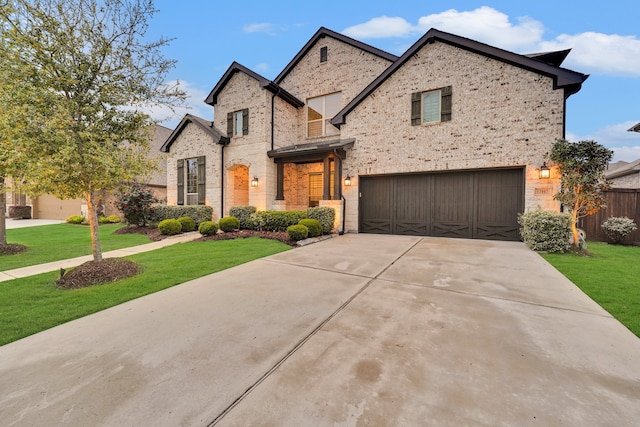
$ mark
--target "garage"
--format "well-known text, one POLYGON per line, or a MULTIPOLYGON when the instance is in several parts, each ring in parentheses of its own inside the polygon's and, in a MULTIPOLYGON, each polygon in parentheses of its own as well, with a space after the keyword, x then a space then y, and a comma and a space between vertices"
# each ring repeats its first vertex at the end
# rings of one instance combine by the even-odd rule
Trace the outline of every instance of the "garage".
POLYGON ((500 240, 516 241, 520 239, 516 215, 523 212, 524 202, 524 172, 522 168, 466 171, 420 174, 392 175, 359 177, 359 232, 372 233, 500 240))
POLYGON ((83 202, 82 199, 77 199, 61 200, 52 195, 44 194, 34 199, 33 204, 33 217, 41 219, 53 219, 64 220, 72 215, 82 215, 81 207, 83 202))

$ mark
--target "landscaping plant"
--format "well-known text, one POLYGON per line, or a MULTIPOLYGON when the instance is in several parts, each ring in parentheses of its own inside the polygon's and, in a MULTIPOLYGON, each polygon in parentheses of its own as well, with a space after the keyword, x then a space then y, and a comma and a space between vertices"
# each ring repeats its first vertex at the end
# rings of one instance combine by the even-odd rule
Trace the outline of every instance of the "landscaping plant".
POLYGON ((182 228, 182 232, 190 232, 196 230, 196 226, 195 222, 192 218, 188 217, 184 216, 186 217, 181 217, 177 219, 180 223, 182 228))
POLYGON ((129 186, 124 188, 116 195, 117 199, 114 206, 121 211, 126 221, 129 225, 146 226, 150 219, 153 213, 153 204, 158 202, 152 189, 138 182, 132 182, 129 186))
POLYGON ((316 237, 322 235, 322 226, 318 220, 310 218, 300 220, 298 224, 305 226, 308 230, 308 237, 316 237))
POLYGON ((205 221, 201 223, 200 224, 198 228, 199 233, 205 236, 209 236, 214 235, 216 234, 219 228, 218 224, 212 221, 205 221))
POLYGON ((612 240, 614 244, 619 244, 625 239, 627 235, 636 230, 637 230, 637 226, 633 220, 625 216, 626 217, 611 217, 604 221, 601 226, 606 235, 612 240))
POLYGON ((286 231, 287 235, 290 240, 297 241, 302 240, 307 238, 309 234, 309 229, 305 226, 300 224, 296 224, 288 227, 286 231))
POLYGON ((182 228, 181 224, 178 220, 174 219, 167 219, 162 221, 158 224, 158 228, 163 235, 174 235, 178 234, 182 232, 182 228))
POLYGON ((236 217, 230 216, 222 218, 221 218, 218 223, 219 228, 224 232, 231 232, 239 229, 239 221, 236 217))

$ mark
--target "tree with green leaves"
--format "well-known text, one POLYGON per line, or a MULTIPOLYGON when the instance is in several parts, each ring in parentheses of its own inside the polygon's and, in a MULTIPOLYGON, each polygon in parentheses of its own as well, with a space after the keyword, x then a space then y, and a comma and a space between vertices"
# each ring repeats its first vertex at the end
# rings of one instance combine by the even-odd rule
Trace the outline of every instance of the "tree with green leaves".
POLYGON ((102 255, 98 232, 96 198, 99 191, 115 189, 119 184, 144 176, 153 170, 154 162, 147 157, 153 122, 145 110, 154 105, 174 106, 184 100, 184 94, 179 87, 165 84, 167 73, 176 63, 163 57, 162 48, 170 42, 166 38, 149 42, 145 36, 149 21, 156 12, 152 0, 8 0, 12 8, 1 8, 2 30, 2 74, 16 82, 28 81, 37 91, 23 102, 32 107, 46 103, 46 119, 29 126, 28 133, 7 143, 31 151, 22 175, 23 187, 29 194, 49 193, 63 199, 83 197, 87 203, 94 261, 101 261, 102 255))
POLYGON ((606 205, 606 198, 603 193, 609 186, 604 174, 613 156, 613 152, 595 141, 587 140, 576 142, 571 142, 561 139, 555 143, 548 158, 559 168, 561 176, 561 190, 553 197, 569 209, 572 216, 571 227, 574 245, 579 246, 579 236, 577 226, 578 219, 594 213, 606 205))

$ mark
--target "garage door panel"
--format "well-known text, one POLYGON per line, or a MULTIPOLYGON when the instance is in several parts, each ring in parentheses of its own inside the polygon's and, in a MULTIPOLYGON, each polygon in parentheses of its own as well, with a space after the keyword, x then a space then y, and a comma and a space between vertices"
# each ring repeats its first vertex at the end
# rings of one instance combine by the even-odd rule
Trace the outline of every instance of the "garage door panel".
POLYGON ((478 172, 476 176, 477 199, 478 201, 476 213, 476 237, 484 239, 513 240, 519 240, 519 227, 517 223, 517 217, 523 208, 523 170, 506 170, 478 172))
POLYGON ((451 237, 472 238, 472 228, 471 228, 473 200, 473 175, 466 173, 433 174, 434 180, 433 221, 433 235, 439 237, 451 237))
POLYGON ((360 182, 360 230, 365 233, 388 234, 392 234, 392 212, 393 204, 391 199, 393 177, 377 177, 375 178, 363 178, 360 182))
POLYGON ((426 235, 430 234, 429 220, 430 218, 430 190, 431 180, 429 176, 421 175, 405 175, 395 177, 394 187, 396 191, 393 191, 395 212, 393 233, 404 235, 426 235))

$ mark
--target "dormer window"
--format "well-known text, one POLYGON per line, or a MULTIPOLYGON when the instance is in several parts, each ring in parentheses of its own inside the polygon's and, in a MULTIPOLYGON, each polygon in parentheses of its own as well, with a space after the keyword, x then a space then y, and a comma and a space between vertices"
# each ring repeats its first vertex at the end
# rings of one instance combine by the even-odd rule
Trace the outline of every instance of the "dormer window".
POLYGON ((328 53, 328 49, 325 45, 325 47, 321 47, 320 52, 320 62, 322 63, 327 62, 328 53))

